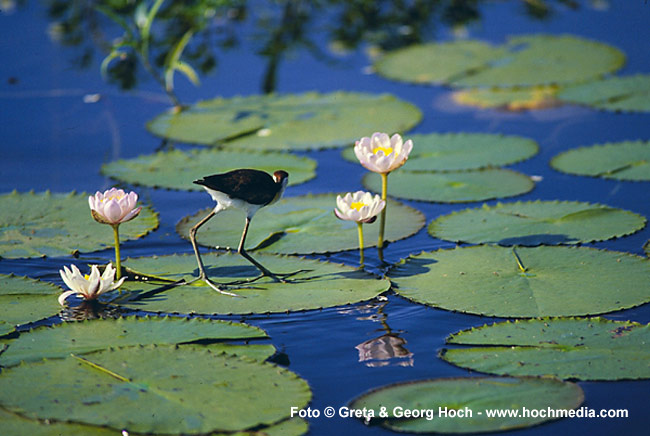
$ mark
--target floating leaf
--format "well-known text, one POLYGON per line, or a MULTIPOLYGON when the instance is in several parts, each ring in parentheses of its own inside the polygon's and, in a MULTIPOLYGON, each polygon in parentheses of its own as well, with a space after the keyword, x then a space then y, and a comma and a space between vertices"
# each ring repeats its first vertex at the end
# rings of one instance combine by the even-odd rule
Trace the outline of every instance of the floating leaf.
MULTIPOLYGON (((534 183, 528 176, 511 170, 501 169, 485 169, 483 170, 444 172, 413 172, 398 170, 391 173, 388 179, 388 195, 399 198, 413 200, 446 203, 455 203, 479 201, 520 195, 528 192, 534 188, 534 183)), ((379 175, 374 173, 367 173, 363 179, 363 185, 368 189, 375 192, 381 192, 381 179, 379 175)))
MULTIPOLYGON (((15 191, 9 194, 0 195, 0 257, 15 258, 70 255, 78 251, 87 252, 103 249, 114 245, 113 231, 110 226, 96 223, 92 219, 88 205, 88 193, 53 194, 49 192, 41 193, 19 193, 15 191)), ((121 241, 140 238, 158 227, 158 216, 150 207, 144 207, 137 218, 120 226, 121 241)))
POLYGON ((494 108, 511 111, 516 111, 542 109, 552 107, 561 104, 556 98, 558 88, 555 86, 538 86, 534 87, 529 87, 508 89, 494 88, 480 88, 464 89, 454 92, 452 96, 454 101, 459 104, 481 108, 494 108))
POLYGON ((650 181, 650 141, 642 141, 629 141, 601 144, 569 150, 554 157, 551 162, 551 166, 557 170, 567 173, 587 176, 602 177, 608 179, 640 181, 650 181))
POLYGON ((23 334, 9 343, 9 347, 0 357, 0 365, 11 366, 23 361, 30 361, 46 358, 61 358, 71 354, 85 354, 111 347, 130 346, 145 344, 175 344, 206 339, 235 340, 257 338, 266 338, 265 334, 261 329, 244 324, 196 318, 192 319, 165 317, 127 317, 115 319, 102 319, 40 327, 23 334))
MULTIPOLYGON (((149 298, 141 299, 127 305, 136 309, 159 312, 197 313, 208 314, 239 314, 293 311, 317 309, 355 303, 371 299, 388 290, 391 283, 386 279, 379 279, 361 270, 339 264, 295 257, 256 253, 253 257, 270 270, 279 273, 301 272, 291 277, 289 283, 277 283, 266 277, 252 282, 230 287, 229 291, 237 294, 244 298, 238 298, 217 293, 202 282, 176 287, 149 298)), ((175 280, 183 278, 189 281, 198 274, 195 255, 172 255, 130 259, 126 262, 131 269, 154 276, 175 280)), ((234 253, 202 255, 207 273, 213 281, 224 283, 253 279, 259 276, 259 271, 243 257, 234 253)), ((130 282, 123 286, 133 292, 145 292, 151 290, 151 284, 130 282)))
POLYGON ((498 323, 459 332, 446 339, 448 344, 476 345, 480 347, 442 350, 441 356, 444 360, 459 366, 482 372, 520 376, 527 375, 553 376, 565 379, 594 380, 613 380, 650 378, 650 351, 647 346, 650 339, 650 326, 627 321, 612 321, 602 318, 579 319, 571 318, 557 318, 498 323))
POLYGON ((189 343, 179 344, 179 347, 184 348, 190 348, 198 350, 210 350, 213 354, 225 353, 260 361, 264 361, 275 354, 277 351, 273 345, 269 344, 248 344, 244 345, 219 342, 205 344, 201 342, 199 343, 189 343))
POLYGON ((552 379, 495 377, 477 378, 445 378, 393 384, 369 392, 351 402, 350 408, 373 410, 376 419, 383 409, 387 414, 387 418, 378 418, 381 425, 395 431, 414 433, 478 433, 508 430, 536 425, 557 418, 539 414, 534 417, 530 416, 524 417, 522 412, 524 409, 537 411, 550 409, 567 411, 578 408, 584 399, 583 390, 576 384, 552 379), (485 412, 493 410, 516 410, 520 416, 492 417, 485 412), (399 417, 407 411, 411 412, 418 411, 422 415, 417 418, 399 417), (440 416, 440 410, 448 412, 447 416, 440 416))
MULTIPOLYGON (((357 229, 356 222, 338 220, 333 213, 336 203, 336 195, 331 194, 285 198, 274 204, 259 211, 251 223, 246 242, 246 249, 286 254, 334 252, 358 248, 357 229)), ((219 213, 201 228, 197 235, 198 244, 231 248, 238 246, 245 220, 245 213, 236 209, 229 209, 219 213)), ((419 211, 389 199, 387 211, 385 241, 395 241, 413 235, 424 226, 424 217, 419 211)), ((203 210, 180 221, 176 230, 181 236, 188 238, 190 228, 210 212, 203 210)), ((364 225, 365 238, 368 246, 373 246, 378 238, 378 224, 364 225)))
POLYGON ((570 102, 592 106, 597 108, 615 111, 644 112, 650 111, 650 74, 639 74, 625 77, 612 77, 596 81, 579 84, 563 89, 559 94, 560 99, 570 102))
POLYGON ((52 316, 57 314, 61 308, 57 300, 63 290, 59 287, 48 283, 24 277, 0 274, 0 336, 14 330, 15 325, 24 324, 52 316))
POLYGON ((185 190, 202 190, 201 186, 194 184, 193 181, 207 175, 226 172, 236 168, 254 168, 265 171, 271 174, 277 170, 282 169, 289 173, 289 184, 294 185, 302 183, 315 177, 316 162, 311 159, 284 153, 261 153, 226 151, 210 149, 191 150, 187 152, 175 149, 170 151, 140 156, 135 159, 118 160, 104 165, 101 170, 103 174, 115 179, 132 184, 162 188, 185 190))
POLYGON ((148 124, 148 128, 153 134, 177 141, 210 145, 261 150, 302 150, 344 146, 371 132, 380 131, 400 132, 408 130, 420 121, 421 113, 416 107, 389 94, 374 95, 361 93, 339 92, 324 94, 311 92, 300 94, 270 95, 258 95, 226 99, 220 98, 200 102, 178 113, 173 110, 160 115, 148 124))
POLYGON ((398 287, 397 294, 419 303, 454 311, 491 316, 515 317, 572 316, 604 313, 636 306, 650 301, 650 264, 643 258, 625 253, 581 247, 559 247, 511 248, 495 246, 474 246, 424 253, 412 256, 397 266, 390 274, 391 281, 398 287))
POLYGON ((580 202, 536 201, 534 202, 499 203, 493 206, 484 205, 479 208, 461 210, 438 218, 429 225, 429 233, 436 238, 458 242, 479 243, 494 243, 502 245, 518 245, 533 246, 543 244, 547 245, 584 243, 605 240, 634 233, 644 227, 647 219, 635 213, 603 205, 580 202))
POLYGON ((594 41, 570 35, 523 35, 509 38, 508 42, 501 46, 492 46, 476 41, 458 41, 409 47, 388 53, 375 65, 378 72, 388 78, 417 83, 440 83, 463 87, 486 86, 508 87, 565 84, 597 78, 619 69, 624 64, 625 58, 624 54, 614 47, 594 41))
MULTIPOLYGON (((433 133, 420 135, 416 134, 407 136, 414 142, 414 147, 402 171, 448 171, 478 169, 493 166, 507 165, 527 159, 538 153, 538 146, 536 142, 530 139, 518 136, 510 135, 471 133, 452 133, 447 134, 433 133)), ((343 151, 343 156, 347 161, 358 162, 352 146, 343 151)))
POLYGON ((311 395, 308 385, 290 371, 268 364, 227 355, 181 348, 148 346, 105 350, 82 357, 70 356, 66 358, 27 363, 4 370, 0 379, 0 402, 4 407, 27 417, 98 425, 144 433, 183 434, 201 434, 216 431, 240 431, 278 423, 289 417, 291 407, 303 407, 309 402, 311 395), (53 379, 56 383, 42 383, 53 379))

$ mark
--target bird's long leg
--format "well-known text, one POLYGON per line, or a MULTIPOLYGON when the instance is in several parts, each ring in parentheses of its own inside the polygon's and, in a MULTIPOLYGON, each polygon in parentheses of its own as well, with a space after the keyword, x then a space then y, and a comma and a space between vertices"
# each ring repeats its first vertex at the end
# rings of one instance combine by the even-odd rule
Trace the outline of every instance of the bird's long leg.
POLYGON ((270 277, 277 282, 287 282, 270 271, 249 255, 245 250, 244 246, 251 218, 247 217, 242 235, 238 249, 238 253, 240 254, 255 266, 261 271, 263 275, 270 277))
POLYGON ((218 212, 213 209, 210 213, 190 229, 189 235, 197 261, 199 269, 199 277, 198 277, 188 283, 193 283, 194 281, 201 280, 205 281, 211 288, 220 293, 231 296, 240 297, 237 294, 231 293, 219 288, 220 287, 209 279, 205 270, 198 248, 196 241, 196 234, 199 228, 212 218, 218 212))

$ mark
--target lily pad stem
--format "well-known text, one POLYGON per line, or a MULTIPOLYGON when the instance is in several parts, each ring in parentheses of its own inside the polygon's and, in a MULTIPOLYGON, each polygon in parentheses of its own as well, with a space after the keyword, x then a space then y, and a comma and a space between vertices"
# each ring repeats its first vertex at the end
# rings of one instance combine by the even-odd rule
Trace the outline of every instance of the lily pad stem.
POLYGON ((116 274, 116 279, 120 280, 121 276, 121 257, 120 253, 119 230, 119 224, 112 225, 114 235, 115 245, 115 252, 116 274))
POLYGON ((112 371, 86 359, 82 357, 78 356, 74 354, 71 354, 72 357, 89 366, 93 368, 103 372, 121 381, 126 382, 130 382, 130 380, 112 371))
MULTIPOLYGON (((378 242, 377 248, 378 250, 378 256, 380 261, 383 262, 383 247, 385 226, 386 216, 387 202, 386 205, 382 211, 380 215, 380 224, 378 242)), ((382 192, 381 196, 382 200, 387 201, 387 181, 388 173, 381 173, 382 183, 382 192)))
POLYGON ((527 269, 523 264, 514 247, 513 246, 512 251, 513 255, 521 272, 525 273, 526 271, 527 273, 527 269))
POLYGON ((362 222, 357 222, 358 234, 359 239, 360 261, 360 267, 364 267, 364 245, 363 230, 363 226, 362 222))

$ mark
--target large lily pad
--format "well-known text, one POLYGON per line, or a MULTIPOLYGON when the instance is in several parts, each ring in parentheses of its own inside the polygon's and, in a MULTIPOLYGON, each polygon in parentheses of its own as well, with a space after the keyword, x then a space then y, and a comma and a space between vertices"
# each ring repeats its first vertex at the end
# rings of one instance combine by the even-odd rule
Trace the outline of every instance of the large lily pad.
POLYGON ((266 334, 261 329, 244 324, 196 318, 192 319, 165 317, 126 317, 115 319, 106 319, 67 323, 51 326, 45 326, 34 329, 9 342, 9 347, 0 357, 0 364, 7 366, 18 364, 22 361, 30 361, 65 357, 71 353, 84 354, 113 347, 147 344, 175 344, 206 339, 223 340, 237 340, 259 338, 265 338, 266 334))
POLYGON ((627 321, 612 321, 601 318, 582 319, 566 318, 557 318, 498 323, 463 331, 450 336, 446 342, 450 344, 477 345, 479 347, 446 349, 441 352, 441 357, 445 360, 459 366, 483 372, 516 376, 533 375, 553 376, 565 379, 594 380, 612 380, 650 378, 650 351, 647 345, 650 340, 650 326, 627 321))
POLYGON ((650 74, 640 74, 625 77, 612 77, 596 81, 579 84, 563 89, 559 94, 560 99, 570 102, 587 105, 606 110, 629 112, 650 112, 650 74))
MULTIPOLYGON (((531 191, 534 187, 534 183, 530 177, 515 171, 504 169, 490 169, 467 171, 441 172, 412 172, 401 169, 391 173, 388 178, 388 195, 399 198, 422 201, 445 203, 455 203, 481 201, 497 198, 502 198, 520 195, 531 191)), ((381 192, 381 179, 379 175, 374 173, 368 173, 363 178, 363 185, 368 189, 375 192, 381 192)))
POLYGON ((646 259, 625 253, 581 247, 557 247, 513 248, 494 246, 473 246, 425 253, 412 256, 397 266, 390 274, 391 281, 396 285, 398 294, 419 303, 454 311, 492 316, 527 318, 531 317, 586 315, 604 313, 636 306, 650 301, 650 264, 646 259))
POLYGON ((627 211, 602 205, 581 202, 536 201, 532 202, 500 203, 493 206, 484 205, 479 208, 467 209, 437 218, 429 226, 428 230, 431 235, 438 238, 458 242, 481 243, 494 243, 502 245, 520 245, 533 246, 538 245, 573 244, 600 241, 633 233, 644 227, 646 220, 643 216, 627 211))
MULTIPOLYGON (((227 289, 241 297, 234 297, 217 293, 202 282, 176 287, 154 296, 125 304, 133 308, 150 311, 213 314, 240 314, 297 311, 323 308, 355 303, 371 299, 388 290, 391 283, 386 279, 379 279, 361 270, 339 264, 295 257, 255 253, 254 257, 269 270, 279 273, 301 272, 291 277, 289 283, 277 283, 265 277, 251 283, 233 286, 227 289)), ((132 269, 150 275, 175 281, 184 278, 188 281, 197 275, 197 264, 194 255, 173 255, 130 259, 125 263, 132 269)), ((233 253, 207 254, 202 256, 208 274, 214 281, 224 283, 253 279, 259 276, 259 271, 240 255, 233 253)), ((150 291, 153 285, 146 283, 129 282, 123 287, 135 293, 150 291)))
POLYGON ((624 64, 625 56, 621 51, 609 45, 571 35, 523 35, 509 38, 506 44, 499 46, 492 46, 476 41, 458 41, 409 47, 389 53, 379 60, 376 65, 377 72, 389 78, 416 83, 446 84, 463 87, 484 86, 507 87, 564 84, 594 79, 617 70, 624 64))
MULTIPOLYGON (((274 205, 259 210, 251 224, 246 242, 246 249, 286 254, 334 252, 358 248, 357 227, 355 222, 338 220, 333 213, 336 203, 336 195, 332 194, 284 198, 274 205)), ((236 209, 229 209, 219 213, 210 221, 200 228, 197 237, 198 244, 214 246, 221 248, 237 248, 245 220, 245 213, 236 209)), ((389 199, 387 210, 385 241, 395 241, 413 235, 424 226, 424 217, 419 211, 389 199)), ((177 233, 188 239, 189 229, 210 212, 205 210, 181 220, 177 226, 177 233)), ((378 238, 378 224, 364 225, 366 246, 374 246, 378 238)))
POLYGON ((524 378, 490 377, 486 378, 444 378, 393 384, 373 390, 352 401, 350 408, 372 410, 376 419, 383 426, 398 432, 458 434, 463 433, 479 433, 523 428, 539 424, 556 418, 545 416, 528 417, 520 416, 510 416, 498 417, 487 415, 494 410, 515 410, 521 415, 524 408, 531 410, 545 410, 549 409, 569 411, 578 407, 584 400, 583 390, 576 384, 557 380, 530 377, 524 378), (420 416, 416 418, 403 416, 405 412, 419 411, 420 416), (447 410, 447 417, 438 413, 447 410), (385 413, 384 417, 379 416, 382 409, 385 413))
POLYGON ((270 364, 241 359, 227 354, 216 355, 207 351, 149 346, 105 350, 82 357, 70 356, 66 358, 26 363, 5 370, 0 378, 0 402, 4 407, 27 417, 98 425, 144 433, 179 434, 201 434, 216 431, 241 431, 270 425, 286 420, 289 416, 291 406, 302 407, 309 402, 311 395, 308 385, 293 373, 270 364), (53 379, 56 383, 42 383, 53 379))
POLYGON ((550 163, 553 168, 566 173, 620 180, 643 181, 650 181, 650 141, 642 141, 629 141, 601 144, 569 150, 554 157, 550 163))
POLYGON ((416 107, 389 94, 374 95, 361 93, 339 92, 324 94, 310 92, 302 94, 270 95, 258 95, 226 99, 220 98, 200 102, 180 112, 171 110, 155 118, 147 127, 154 134, 176 141, 228 147, 262 150, 303 150, 336 147, 352 143, 357 139, 376 131, 402 132, 408 130, 420 121, 421 113, 416 107))
MULTIPOLYGON (((39 193, 19 193, 15 191, 11 193, 0 195, 0 257, 15 258, 50 256, 63 256, 73 254, 79 251, 88 252, 114 246, 113 232, 110 226, 97 223, 92 219, 88 205, 88 193, 53 194, 49 192, 39 193)), ((158 214, 148 207, 143 207, 139 217, 120 226, 120 237, 122 241, 140 238, 158 227, 158 214)))
POLYGON ((272 173, 281 168, 289 173, 289 184, 294 185, 302 183, 315 177, 316 161, 305 157, 300 157, 285 153, 261 153, 226 151, 210 149, 191 150, 187 152, 175 149, 170 151, 140 156, 134 159, 124 159, 111 162, 102 166, 102 173, 110 177, 130 184, 172 189, 187 190, 202 190, 201 186, 194 184, 193 181, 207 175, 229 171, 236 168, 254 168, 272 173))
POLYGON ((557 100, 556 96, 558 89, 556 86, 533 86, 535 87, 512 88, 474 88, 458 90, 453 93, 453 100, 459 104, 481 108, 493 108, 510 111, 517 111, 543 109, 559 105, 562 103, 557 100))
POLYGON ((0 274, 0 336, 14 330, 15 325, 23 324, 36 321, 57 314, 60 309, 57 298, 63 290, 59 287, 48 283, 24 277, 0 274))
MULTIPOLYGON (((446 134, 432 133, 430 134, 417 134, 407 136, 414 142, 414 147, 403 169, 405 171, 448 171, 478 169, 493 166, 500 166, 515 163, 530 158, 538 152, 538 144, 533 140, 519 136, 509 135, 474 133, 450 133, 446 134)), ((344 149, 343 156, 347 161, 358 162, 352 147, 344 149)))

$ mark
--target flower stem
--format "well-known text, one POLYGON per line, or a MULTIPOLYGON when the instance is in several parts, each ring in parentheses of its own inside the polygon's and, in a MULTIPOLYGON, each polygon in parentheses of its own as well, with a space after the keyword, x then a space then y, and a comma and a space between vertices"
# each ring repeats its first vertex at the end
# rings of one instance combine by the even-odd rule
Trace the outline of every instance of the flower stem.
POLYGON ((364 244, 363 231, 362 222, 357 222, 358 230, 359 243, 360 257, 360 267, 364 267, 364 244))
POLYGON ((378 244, 377 244, 379 260, 383 263, 383 248, 385 227, 387 204, 387 181, 388 173, 381 173, 382 183, 382 192, 381 197, 386 203, 386 204, 380 215, 379 232, 378 244))
POLYGON ((116 273, 116 279, 120 280, 121 276, 121 257, 120 253, 119 230, 119 224, 112 225, 114 235, 115 245, 115 251, 116 273))

